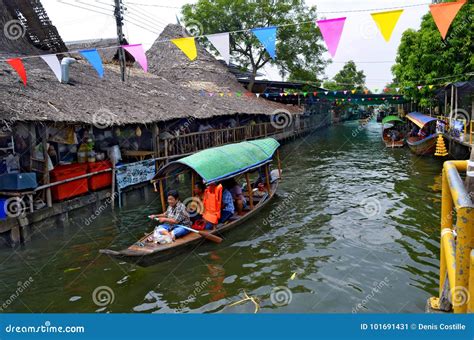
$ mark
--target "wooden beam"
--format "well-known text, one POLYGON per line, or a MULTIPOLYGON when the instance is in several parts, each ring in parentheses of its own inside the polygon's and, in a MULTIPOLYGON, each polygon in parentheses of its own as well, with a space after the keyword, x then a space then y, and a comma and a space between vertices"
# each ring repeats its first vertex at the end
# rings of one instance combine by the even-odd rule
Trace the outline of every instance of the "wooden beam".
POLYGON ((253 201, 253 192, 250 181, 249 175, 248 171, 245 175, 249 200, 250 209, 253 210, 254 206, 253 201))
POLYGON ((161 201, 163 212, 164 213, 166 212, 165 197, 163 184, 163 180, 161 178, 159 181, 160 195, 161 201))
MULTIPOLYGON (((49 157, 48 152, 47 142, 48 136, 48 127, 49 126, 45 125, 42 132, 42 143, 43 155, 44 165, 43 180, 43 184, 45 185, 50 183, 49 169, 48 162, 49 157)), ((51 189, 47 187, 46 192, 46 202, 48 207, 52 207, 52 202, 51 189)))
POLYGON ((265 172, 266 182, 267 190, 268 194, 271 194, 270 179, 269 166, 267 163, 265 166, 265 172))
POLYGON ((279 180, 281 180, 282 173, 281 166, 280 154, 278 148, 277 150, 277 158, 278 166, 279 176, 279 180))

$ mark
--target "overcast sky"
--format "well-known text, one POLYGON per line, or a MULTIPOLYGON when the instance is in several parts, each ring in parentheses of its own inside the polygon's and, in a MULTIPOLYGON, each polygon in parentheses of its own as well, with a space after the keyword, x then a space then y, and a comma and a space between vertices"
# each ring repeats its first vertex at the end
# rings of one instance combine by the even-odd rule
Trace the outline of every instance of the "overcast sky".
MULTIPOLYGON (((393 64, 403 31, 409 28, 418 29, 423 15, 428 12, 429 1, 422 0, 307 0, 307 5, 316 5, 319 13, 318 18, 330 18, 347 17, 337 52, 332 64, 328 66, 325 73, 329 78, 333 77, 348 60, 354 60, 359 68, 363 69, 367 78, 366 83, 370 89, 381 88, 392 79, 390 68, 393 64), (414 6, 405 8, 393 32, 392 38, 388 43, 383 39, 370 15, 370 11, 364 12, 345 12, 369 9, 380 9, 391 8, 395 9, 400 6, 414 6)), ((69 41, 116 37, 115 20, 113 16, 113 6, 114 0, 41 0, 50 18, 64 40, 69 41), (77 7, 88 7, 88 11, 77 7)), ((176 16, 180 16, 180 8, 183 4, 195 2, 178 0, 122 0, 127 7, 124 31, 129 43, 141 43, 148 49, 162 30, 168 23, 176 23, 176 16)), ((281 80, 275 68, 266 68, 265 73, 265 78, 275 80, 281 80)), ((331 58, 327 53, 326 58, 331 58)))

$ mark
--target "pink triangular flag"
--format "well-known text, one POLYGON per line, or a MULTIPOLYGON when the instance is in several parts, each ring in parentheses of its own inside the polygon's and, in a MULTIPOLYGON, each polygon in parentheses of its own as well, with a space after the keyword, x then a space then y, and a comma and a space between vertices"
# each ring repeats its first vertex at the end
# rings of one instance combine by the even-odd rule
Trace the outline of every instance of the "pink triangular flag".
POLYGON ((122 45, 121 47, 123 48, 132 55, 145 72, 147 72, 147 59, 142 45, 140 44, 136 44, 132 45, 122 45))
POLYGON ((331 19, 323 20, 318 20, 317 23, 319 27, 324 40, 331 55, 333 57, 335 56, 340 39, 343 29, 346 17, 331 19))

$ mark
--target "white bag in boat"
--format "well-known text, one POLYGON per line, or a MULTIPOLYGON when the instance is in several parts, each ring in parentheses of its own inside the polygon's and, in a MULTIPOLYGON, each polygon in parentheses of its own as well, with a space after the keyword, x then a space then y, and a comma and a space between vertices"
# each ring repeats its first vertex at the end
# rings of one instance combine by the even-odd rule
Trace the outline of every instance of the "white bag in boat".
POLYGON ((172 239, 171 236, 167 235, 164 235, 160 233, 160 230, 164 230, 163 228, 157 227, 154 229, 153 238, 154 242, 156 243, 163 244, 167 244, 172 243, 172 239))

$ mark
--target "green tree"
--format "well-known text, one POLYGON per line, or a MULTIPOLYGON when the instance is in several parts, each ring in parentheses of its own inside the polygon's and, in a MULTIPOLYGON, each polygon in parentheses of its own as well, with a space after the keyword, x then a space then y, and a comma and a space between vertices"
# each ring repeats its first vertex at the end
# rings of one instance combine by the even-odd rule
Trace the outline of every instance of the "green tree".
POLYGON ((472 5, 473 0, 463 6, 452 23, 444 42, 435 24, 431 14, 427 13, 422 19, 420 30, 409 29, 404 32, 397 52, 396 61, 391 70, 394 76, 394 83, 403 90, 405 95, 412 98, 423 106, 429 105, 432 101, 434 92, 425 86, 419 91, 417 85, 435 85, 433 89, 447 82, 471 79, 474 68, 473 40, 474 24, 474 9, 472 5))
POLYGON ((254 82, 257 71, 268 64, 274 65, 291 80, 298 80, 317 81, 318 75, 322 73, 326 63, 322 58, 322 54, 325 50, 321 43, 321 34, 314 22, 316 18, 316 6, 307 7, 304 0, 292 0, 288 1, 276 0, 261 0, 257 1, 239 0, 198 0, 196 4, 187 4, 182 7, 183 18, 185 23, 199 23, 203 30, 202 34, 209 34, 233 31, 244 31, 230 35, 231 56, 238 65, 251 71, 252 75, 249 90, 253 87, 254 82), (255 27, 279 26, 277 33, 277 58, 273 61, 256 37, 248 30, 255 27), (300 22, 303 24, 293 25, 300 22))
POLYGON ((324 82, 323 87, 332 90, 338 90, 355 89, 358 91, 363 91, 365 88, 365 82, 366 76, 362 70, 358 70, 354 61, 350 60, 343 67, 333 78, 332 80, 328 80, 324 82))

